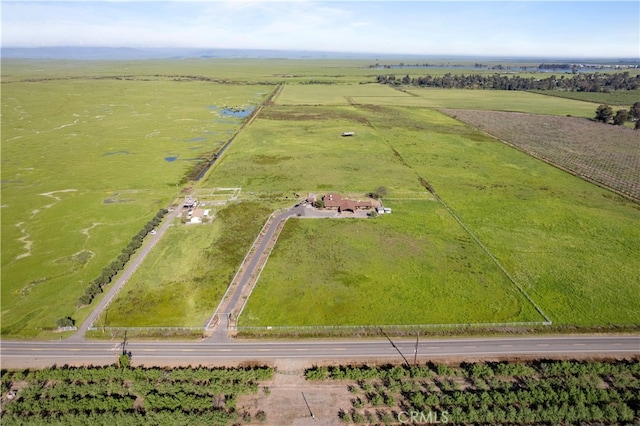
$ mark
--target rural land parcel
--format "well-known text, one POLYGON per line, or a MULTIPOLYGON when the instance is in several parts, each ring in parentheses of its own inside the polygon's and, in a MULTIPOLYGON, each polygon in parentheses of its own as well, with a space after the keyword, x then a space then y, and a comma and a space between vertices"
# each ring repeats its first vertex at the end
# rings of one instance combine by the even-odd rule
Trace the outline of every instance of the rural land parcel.
MULTIPOLYGON (((456 119, 456 110, 516 111, 554 119, 592 117, 598 104, 523 92, 408 88, 401 90, 373 83, 372 71, 350 63, 271 62, 261 72, 225 61, 167 63, 167 73, 157 73, 159 62, 132 64, 131 75, 119 76, 110 68, 101 79, 95 64, 87 64, 86 75, 74 68, 74 78, 18 79, 15 64, 3 86, 2 165, 2 336, 45 337, 60 316, 82 321, 92 308, 76 303, 85 288, 159 209, 168 206, 183 187, 182 180, 197 161, 217 150, 239 129, 243 118, 232 115, 236 107, 250 109, 263 102, 278 82, 283 88, 236 137, 202 181, 188 184, 194 188, 242 188, 239 200, 218 209, 214 223, 196 228, 175 223, 101 319, 101 325, 200 327, 216 305, 270 211, 291 206, 311 193, 321 196, 330 191, 359 199, 380 186, 387 189, 382 201, 394 213, 370 219, 334 220, 289 220, 238 322, 240 327, 354 325, 540 323, 547 317, 556 325, 586 327, 615 326, 638 327, 640 301, 638 204, 538 160, 456 119)), ((51 73, 65 73, 60 64, 51 73)))

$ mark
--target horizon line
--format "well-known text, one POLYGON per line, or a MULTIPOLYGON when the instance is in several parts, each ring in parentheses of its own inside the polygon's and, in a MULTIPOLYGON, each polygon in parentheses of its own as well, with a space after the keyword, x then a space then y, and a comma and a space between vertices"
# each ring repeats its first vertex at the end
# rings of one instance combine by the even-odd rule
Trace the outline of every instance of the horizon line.
MULTIPOLYGON (((0 50, 48 50, 63 49, 92 50, 102 49, 106 50, 171 51, 190 51, 194 52, 219 51, 252 52, 285 52, 301 54, 334 55, 346 56, 350 55, 361 56, 369 56, 392 57, 396 58, 409 57, 413 58, 420 57, 438 58, 442 59, 449 58, 516 59, 536 60, 541 59, 586 60, 637 61, 640 65, 640 57, 622 56, 577 56, 556 54, 547 56, 508 54, 498 55, 494 54, 444 53, 368 52, 321 50, 312 50, 265 48, 225 47, 201 47, 151 46, 121 46, 115 45, 111 46, 91 45, 44 45, 40 46, 0 46, 0 50)), ((18 59, 17 56, 11 59, 18 59)))

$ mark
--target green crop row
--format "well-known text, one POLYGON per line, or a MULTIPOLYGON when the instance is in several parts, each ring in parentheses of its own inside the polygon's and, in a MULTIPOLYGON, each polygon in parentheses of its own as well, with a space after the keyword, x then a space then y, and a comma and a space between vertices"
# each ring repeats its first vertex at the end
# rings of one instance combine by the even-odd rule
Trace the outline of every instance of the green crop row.
MULTIPOLYGON (((2 405, 2 423, 7 425, 18 424, 75 424, 104 423, 114 419, 117 424, 176 424, 191 419, 193 423, 212 422, 216 424, 227 424, 237 421, 236 400, 238 396, 258 392, 258 382, 271 379, 273 375, 273 369, 265 367, 229 368, 181 368, 172 370, 159 368, 77 367, 63 367, 40 370, 2 371, 2 394, 12 392, 14 397, 2 405)), ((256 419, 266 420, 263 413, 256 413, 256 419)), ((246 411, 242 417, 251 416, 246 411)))
POLYGON ((639 421, 640 417, 638 391, 640 383, 637 376, 640 371, 640 363, 636 360, 597 362, 540 360, 523 363, 493 362, 466 363, 456 366, 428 363, 423 366, 354 366, 314 367, 305 372, 307 380, 327 380, 356 382, 348 386, 352 394, 351 407, 342 407, 337 415, 345 423, 380 422, 386 424, 406 423, 410 419, 416 422, 436 419, 443 423, 467 424, 471 423, 511 424, 600 422, 611 424, 639 421))

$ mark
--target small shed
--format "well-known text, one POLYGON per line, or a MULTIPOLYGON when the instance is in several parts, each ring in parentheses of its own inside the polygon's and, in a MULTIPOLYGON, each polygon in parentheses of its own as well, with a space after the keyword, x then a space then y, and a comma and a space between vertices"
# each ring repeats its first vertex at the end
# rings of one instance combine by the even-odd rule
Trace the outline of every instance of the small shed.
POLYGON ((355 135, 355 132, 351 131, 346 131, 348 132, 343 132, 342 135, 344 137, 350 137, 355 135))
POLYGON ((196 207, 198 203, 196 199, 192 197, 187 197, 184 202, 183 204, 183 208, 188 208, 190 209, 196 207))

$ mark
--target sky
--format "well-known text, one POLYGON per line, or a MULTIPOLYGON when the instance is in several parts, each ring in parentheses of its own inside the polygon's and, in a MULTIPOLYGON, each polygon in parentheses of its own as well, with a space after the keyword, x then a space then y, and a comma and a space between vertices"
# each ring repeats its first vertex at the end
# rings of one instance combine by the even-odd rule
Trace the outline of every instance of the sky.
POLYGON ((1 0, 2 47, 94 46, 115 47, 174 47, 291 50, 334 52, 446 55, 589 58, 640 58, 640 2, 636 0, 622 1, 446 1, 342 1, 332 0, 310 1, 233 1, 229 0, 171 1, 10 1, 1 0))

